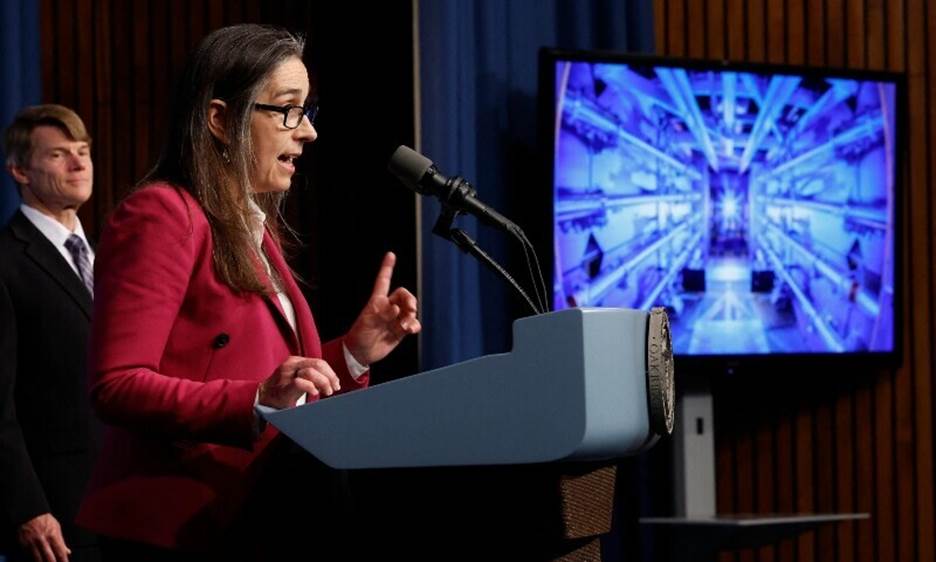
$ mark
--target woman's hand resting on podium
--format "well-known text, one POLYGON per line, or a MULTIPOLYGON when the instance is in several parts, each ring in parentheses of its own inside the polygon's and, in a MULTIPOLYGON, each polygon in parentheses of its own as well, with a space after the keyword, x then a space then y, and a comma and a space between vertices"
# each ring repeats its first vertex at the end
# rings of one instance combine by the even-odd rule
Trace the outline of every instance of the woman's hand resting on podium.
MULTIPOLYGON (((391 293, 390 287, 396 256, 389 251, 384 258, 377 276, 371 297, 343 340, 348 351, 362 366, 368 366, 387 356, 407 335, 416 334, 422 329, 417 316, 417 298, 405 288, 399 287, 391 293)), ((257 403, 281 409, 293 407, 301 396, 307 393, 311 397, 326 397, 340 391, 339 378, 325 360, 320 359, 291 356, 278 367, 260 386, 257 403)))
POLYGON ((280 409, 289 408, 295 406, 297 401, 303 394, 307 394, 311 397, 324 397, 329 396, 340 390, 339 378, 325 360, 321 359, 290 356, 260 385, 257 398, 259 404, 280 409))

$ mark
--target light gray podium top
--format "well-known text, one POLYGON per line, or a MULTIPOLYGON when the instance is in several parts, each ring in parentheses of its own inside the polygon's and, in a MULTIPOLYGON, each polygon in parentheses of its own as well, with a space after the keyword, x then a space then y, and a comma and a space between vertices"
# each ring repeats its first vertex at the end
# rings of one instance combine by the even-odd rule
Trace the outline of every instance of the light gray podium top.
POLYGON ((658 438, 651 430, 648 407, 647 356, 648 312, 624 309, 570 309, 516 320, 513 327, 513 349, 507 353, 485 356, 286 410, 263 410, 264 418, 324 463, 336 468, 365 468, 513 464, 613 458, 636 454, 650 447, 658 438))

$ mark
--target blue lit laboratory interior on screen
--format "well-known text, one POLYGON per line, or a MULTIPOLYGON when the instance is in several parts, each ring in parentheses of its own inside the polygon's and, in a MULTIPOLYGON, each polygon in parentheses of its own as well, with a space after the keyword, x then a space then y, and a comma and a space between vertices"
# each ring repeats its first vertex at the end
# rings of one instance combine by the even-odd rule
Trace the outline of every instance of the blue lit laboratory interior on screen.
POLYGON ((612 63, 561 61, 556 64, 556 116, 554 126, 554 306, 666 307, 671 319, 675 353, 691 355, 892 351, 894 337, 895 211, 895 84, 811 73, 794 75, 612 63))

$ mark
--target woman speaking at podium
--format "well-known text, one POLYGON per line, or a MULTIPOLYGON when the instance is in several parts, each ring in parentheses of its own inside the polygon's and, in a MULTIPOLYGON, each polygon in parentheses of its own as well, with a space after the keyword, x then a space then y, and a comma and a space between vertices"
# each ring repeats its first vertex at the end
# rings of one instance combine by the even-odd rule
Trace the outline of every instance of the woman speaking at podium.
MULTIPOLYGON (((309 104, 310 82, 302 60, 303 40, 281 30, 250 24, 219 29, 205 38, 190 58, 178 90, 167 142, 157 164, 142 184, 123 201, 106 224, 97 254, 91 361, 91 400, 102 419, 109 424, 101 455, 77 522, 107 538, 105 560, 237 560, 263 558, 264 542, 291 541, 316 551, 307 537, 267 536, 263 519, 277 514, 246 513, 244 506, 269 463, 276 429, 265 427, 255 411, 258 404, 283 409, 368 385, 368 365, 383 358, 407 335, 419 332, 416 298, 403 287, 389 292, 395 257, 389 252, 381 263, 371 298, 345 337, 321 344, 311 312, 281 254, 279 208, 305 144, 315 141, 315 104, 309 104)), ((323 482, 292 481, 295 498, 274 498, 284 504, 306 497, 323 482)))

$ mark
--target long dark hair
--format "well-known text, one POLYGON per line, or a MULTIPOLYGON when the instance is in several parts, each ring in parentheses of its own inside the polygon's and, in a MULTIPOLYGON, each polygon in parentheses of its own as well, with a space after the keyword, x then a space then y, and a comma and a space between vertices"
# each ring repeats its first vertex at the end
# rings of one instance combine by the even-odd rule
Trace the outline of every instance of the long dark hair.
POLYGON ((252 198, 267 215, 266 225, 278 243, 281 224, 279 209, 284 193, 254 193, 249 177, 256 160, 249 132, 253 106, 277 66, 291 57, 302 57, 304 42, 302 38, 282 29, 251 24, 220 28, 204 38, 189 59, 175 95, 168 138, 156 165, 143 181, 163 180, 190 192, 203 208, 211 228, 214 246, 213 264, 220 279, 237 292, 269 293, 272 288, 257 275, 257 251, 247 226, 250 219, 249 202, 252 198), (212 99, 221 99, 226 103, 225 126, 228 145, 216 139, 208 128, 208 109, 212 99))

